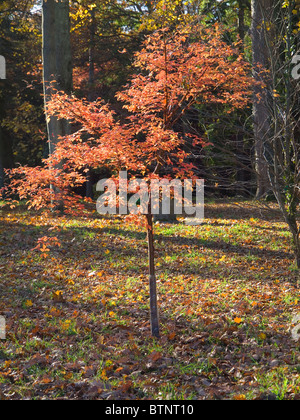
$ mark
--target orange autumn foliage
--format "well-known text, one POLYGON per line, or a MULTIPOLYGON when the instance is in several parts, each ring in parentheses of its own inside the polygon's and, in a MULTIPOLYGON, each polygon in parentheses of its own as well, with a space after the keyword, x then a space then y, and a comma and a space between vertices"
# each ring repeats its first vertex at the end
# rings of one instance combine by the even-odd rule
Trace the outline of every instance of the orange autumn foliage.
POLYGON ((145 178, 160 177, 162 168, 168 168, 168 173, 174 177, 192 177, 195 169, 189 158, 192 151, 200 151, 206 144, 199 135, 187 135, 176 130, 176 124, 191 107, 200 104, 223 104, 226 112, 247 106, 251 96, 253 83, 249 65, 243 58, 237 45, 230 46, 222 40, 223 30, 217 25, 211 29, 203 28, 200 25, 180 28, 174 34, 168 29, 160 30, 149 36, 144 43, 142 50, 136 54, 134 65, 137 69, 137 73, 123 90, 117 94, 117 98, 122 101, 130 116, 122 123, 108 105, 99 100, 91 103, 59 92, 53 95, 48 112, 60 119, 67 119, 76 128, 75 132, 61 139, 54 153, 43 162, 44 166, 35 168, 21 167, 10 171, 11 181, 10 190, 21 198, 29 198, 29 205, 36 208, 51 206, 54 192, 60 196, 55 199, 64 201, 66 213, 81 209, 78 196, 71 192, 72 188, 83 184, 86 180, 85 173, 88 169, 95 169, 105 165, 115 170, 126 170, 132 173, 141 175, 145 178), (49 189, 50 184, 56 188, 49 189))

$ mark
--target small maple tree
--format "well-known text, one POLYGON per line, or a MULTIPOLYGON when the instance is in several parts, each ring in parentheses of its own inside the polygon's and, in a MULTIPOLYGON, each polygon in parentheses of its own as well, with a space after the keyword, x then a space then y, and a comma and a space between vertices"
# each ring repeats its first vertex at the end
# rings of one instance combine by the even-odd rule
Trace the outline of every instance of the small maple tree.
MULTIPOLYGON (((35 168, 21 167, 10 172, 14 178, 10 187, 22 198, 29 197, 30 205, 36 207, 51 206, 53 190, 49 190, 49 185, 55 185, 65 204, 66 211, 72 212, 78 208, 79 197, 70 192, 72 187, 85 183, 84 172, 91 168, 95 169, 106 164, 115 171, 126 170, 134 176, 142 176, 148 185, 153 178, 161 179, 168 168, 168 175, 176 178, 193 177, 195 168, 188 160, 191 147, 202 147, 206 144, 200 136, 188 136, 176 131, 176 124, 191 107, 197 104, 223 104, 226 112, 247 106, 252 92, 252 82, 250 69, 240 52, 237 44, 230 46, 222 40, 222 29, 217 25, 210 29, 197 26, 184 26, 172 33, 169 29, 159 30, 147 38, 141 51, 136 54, 134 65, 139 70, 122 92, 116 95, 130 114, 122 124, 108 105, 99 100, 92 103, 56 92, 48 106, 48 113, 67 120, 78 128, 74 133, 62 138, 53 154, 44 161, 44 167, 35 168), (57 162, 63 162, 62 168, 57 167, 57 162)), ((149 193, 149 204, 146 224, 148 235, 151 324, 153 336, 159 337, 159 332, 154 255, 154 241, 153 218, 151 211, 151 196, 149 193)))

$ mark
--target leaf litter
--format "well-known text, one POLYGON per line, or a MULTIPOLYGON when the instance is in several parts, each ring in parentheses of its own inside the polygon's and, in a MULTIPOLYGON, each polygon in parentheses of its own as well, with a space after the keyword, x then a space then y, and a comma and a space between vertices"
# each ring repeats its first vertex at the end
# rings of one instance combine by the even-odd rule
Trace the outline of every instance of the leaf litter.
POLYGON ((21 208, 1 210, 0 253, 0 315, 6 319, 6 340, 0 340, 0 399, 209 399, 300 399, 300 366, 299 341, 295 341, 292 334, 296 327, 293 323, 300 311, 299 302, 298 273, 293 266, 290 237, 275 208, 263 210, 254 202, 207 204, 205 224, 198 226, 156 224, 156 256, 162 338, 158 341, 151 338, 148 305, 147 251, 145 234, 142 228, 119 218, 98 218, 93 214, 85 218, 61 218, 53 220, 42 213, 28 213, 21 208), (39 238, 46 237, 53 226, 61 226, 50 233, 61 246, 53 246, 49 252, 34 250, 39 238))

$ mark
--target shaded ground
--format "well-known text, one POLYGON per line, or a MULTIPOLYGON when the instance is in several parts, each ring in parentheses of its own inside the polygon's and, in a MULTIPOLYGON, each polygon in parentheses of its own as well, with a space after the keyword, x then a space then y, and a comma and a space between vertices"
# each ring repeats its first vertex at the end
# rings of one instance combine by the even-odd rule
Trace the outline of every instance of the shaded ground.
POLYGON ((207 204, 205 224, 193 227, 182 224, 156 224, 156 257, 162 337, 160 341, 153 340, 149 333, 147 266, 147 245, 143 228, 119 219, 99 219, 94 213, 78 219, 61 218, 49 221, 46 215, 30 214, 24 211, 2 209, 0 223, 0 315, 5 317, 7 325, 6 340, 0 340, 0 399, 269 399, 298 399, 300 395, 300 361, 299 342, 294 341, 292 335, 294 316, 300 313, 299 302, 298 275, 293 264, 291 250, 291 237, 276 208, 263 210, 254 203, 207 204), (47 252, 33 251, 38 238, 46 235, 57 237, 62 245, 47 252), (59 230, 48 230, 58 224, 59 230))

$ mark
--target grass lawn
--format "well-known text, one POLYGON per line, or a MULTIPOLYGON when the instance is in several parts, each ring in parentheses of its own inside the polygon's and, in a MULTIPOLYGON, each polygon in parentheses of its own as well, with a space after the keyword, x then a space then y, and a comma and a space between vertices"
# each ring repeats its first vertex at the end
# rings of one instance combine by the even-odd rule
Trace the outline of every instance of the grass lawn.
POLYGON ((161 329, 161 340, 154 340, 150 334, 146 236, 144 228, 118 218, 101 218, 94 213, 82 218, 69 218, 48 219, 46 215, 31 213, 20 208, 13 210, 2 207, 0 222, 0 313, 6 320, 6 339, 0 341, 0 399, 153 399, 157 400, 222 399, 300 399, 300 344, 292 338, 293 318, 300 313, 298 279, 291 250, 291 237, 276 208, 263 210, 254 202, 214 202, 206 205, 206 220, 201 226, 187 226, 183 224, 155 224, 156 244, 156 259, 161 329), (46 235, 57 237, 61 244, 44 253, 35 250, 37 239, 46 235), (59 229, 48 230, 57 225, 59 229))

